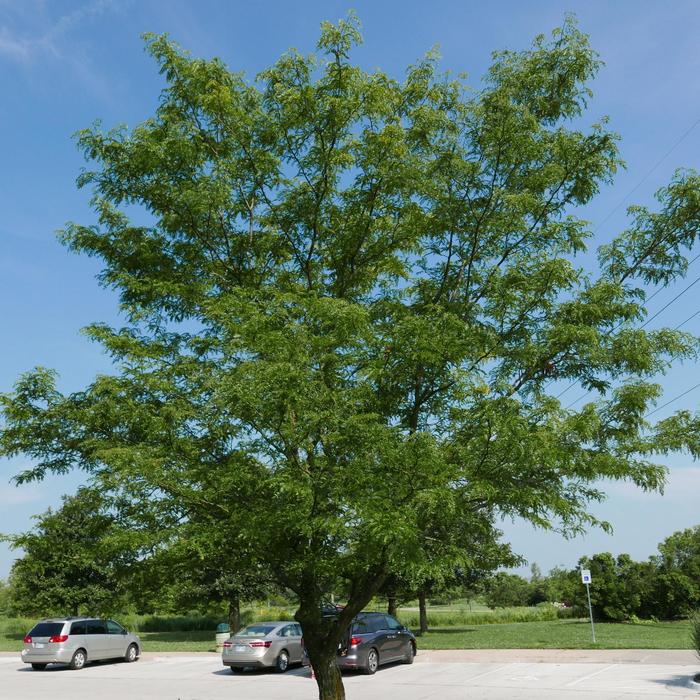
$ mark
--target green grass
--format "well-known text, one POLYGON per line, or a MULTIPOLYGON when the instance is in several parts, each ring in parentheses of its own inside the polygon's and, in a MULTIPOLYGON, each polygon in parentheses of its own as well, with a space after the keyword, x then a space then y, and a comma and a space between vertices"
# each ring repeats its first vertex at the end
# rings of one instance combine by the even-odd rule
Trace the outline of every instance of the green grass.
MULTIPOLYGON (((589 620, 555 620, 501 623, 492 620, 490 624, 479 622, 469 625, 462 624, 439 626, 440 615, 431 615, 433 629, 418 640, 421 649, 513 649, 534 648, 557 649, 620 649, 631 648, 654 649, 692 649, 691 628, 689 621, 626 623, 596 623, 597 644, 592 644, 589 620)), ((173 651, 202 652, 215 650, 214 630, 193 630, 189 631, 139 631, 144 651, 164 652, 173 651)), ((13 619, 0 620, 0 651, 21 651, 23 637, 34 621, 13 619)), ((484 614, 474 613, 480 619, 484 614)))
POLYGON ((691 649, 690 624, 686 621, 631 624, 633 623, 599 623, 595 625, 597 643, 592 642, 589 620, 556 620, 556 621, 482 625, 435 628, 419 639, 419 647, 425 649, 518 649, 531 648, 564 649, 691 649))

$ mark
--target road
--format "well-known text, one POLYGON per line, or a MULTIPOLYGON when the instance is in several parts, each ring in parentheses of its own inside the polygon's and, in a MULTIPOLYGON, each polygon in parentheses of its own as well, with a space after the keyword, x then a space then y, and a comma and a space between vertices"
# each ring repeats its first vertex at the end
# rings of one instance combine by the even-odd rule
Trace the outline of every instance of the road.
MULTIPOLYGON (((428 652, 412 666, 398 665, 382 667, 374 677, 351 674, 343 676, 348 700, 385 700, 388 696, 408 700, 511 700, 515 697, 524 700, 595 700, 700 698, 700 693, 685 684, 700 668, 700 661, 694 663, 691 653, 680 652, 666 657, 676 663, 658 663, 651 652, 634 658, 623 653, 605 656, 583 655, 583 661, 561 660, 562 652, 551 652, 554 661, 535 660, 547 658, 548 652, 538 652, 539 656, 520 652, 484 652, 469 654, 428 652), (468 660, 452 660, 460 655, 468 660)), ((16 655, 0 655, 0 694, 4 700, 45 700, 51 698, 70 700, 288 700, 315 700, 318 692, 306 669, 294 669, 283 675, 267 672, 249 672, 234 675, 222 667, 218 656, 206 654, 170 655, 153 653, 133 664, 115 663, 95 664, 77 672, 55 666, 38 673, 21 663, 16 655)), ((579 658, 564 652, 563 657, 579 658)))

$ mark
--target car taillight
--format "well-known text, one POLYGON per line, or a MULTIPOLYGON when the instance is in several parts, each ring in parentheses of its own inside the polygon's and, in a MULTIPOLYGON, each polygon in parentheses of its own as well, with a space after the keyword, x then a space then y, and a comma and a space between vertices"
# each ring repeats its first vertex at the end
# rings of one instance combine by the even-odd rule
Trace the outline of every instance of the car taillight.
POLYGON ((64 642, 68 640, 68 635, 53 635, 55 636, 51 636, 48 640, 49 643, 60 643, 64 642))
POLYGON ((234 645, 232 643, 230 640, 226 640, 225 642, 224 640, 223 647, 225 648, 229 648, 234 645))
POLYGON ((256 641, 250 643, 249 646, 256 648, 265 647, 263 648, 268 648, 270 647, 272 642, 270 641, 256 641))
POLYGON ((352 636, 350 640, 350 646, 355 646, 359 645, 362 641, 362 638, 359 636, 352 636))
POLYGON ((28 644, 32 643, 32 638, 30 635, 26 635, 23 640, 24 644, 28 644))

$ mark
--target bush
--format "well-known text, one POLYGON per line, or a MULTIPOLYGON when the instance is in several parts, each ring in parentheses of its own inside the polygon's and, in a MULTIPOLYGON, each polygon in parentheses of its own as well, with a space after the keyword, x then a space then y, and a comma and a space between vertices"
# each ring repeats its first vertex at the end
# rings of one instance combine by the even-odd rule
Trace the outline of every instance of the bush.
POLYGON ((15 617, 11 618, 0 618, 0 633, 10 636, 14 636, 19 635, 24 636, 33 627, 37 620, 34 618, 15 617))
MULTIPOLYGON (((491 624, 544 621, 551 621, 559 618, 559 611, 553 606, 541 606, 537 607, 522 607, 500 608, 491 612, 447 611, 432 611, 428 608, 428 617, 430 626, 439 628, 453 626, 473 626, 491 624)), ((399 611, 399 620, 404 624, 413 628, 419 627, 419 613, 414 611, 408 612, 399 611)))

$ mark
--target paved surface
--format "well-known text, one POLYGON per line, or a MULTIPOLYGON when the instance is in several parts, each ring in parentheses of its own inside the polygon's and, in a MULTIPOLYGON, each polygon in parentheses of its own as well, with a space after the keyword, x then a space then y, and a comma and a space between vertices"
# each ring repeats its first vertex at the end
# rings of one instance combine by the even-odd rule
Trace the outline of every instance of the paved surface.
MULTIPOLYGON (((348 700, 382 700, 394 696, 406 700, 511 700, 516 697, 525 700, 611 700, 700 698, 700 693, 685 684, 700 668, 700 662, 684 652, 664 652, 679 655, 675 662, 659 662, 655 652, 618 651, 619 661, 592 657, 602 652, 572 652, 588 660, 571 661, 555 660, 564 651, 516 650, 504 651, 456 652, 461 658, 472 656, 470 660, 449 660, 453 652, 422 652, 413 666, 397 665, 381 668, 374 677, 351 674, 343 676, 348 700), (536 661, 535 653, 550 657, 550 661, 536 661)), ((294 669, 283 675, 267 672, 249 672, 234 675, 222 667, 218 656, 211 654, 163 654, 151 653, 135 664, 111 663, 91 665, 78 672, 53 666, 43 672, 35 672, 20 662, 16 655, 1 655, 0 660, 0 696, 5 700, 45 700, 51 698, 78 700, 278 700, 314 700, 317 696, 316 686, 305 669, 294 669)))

